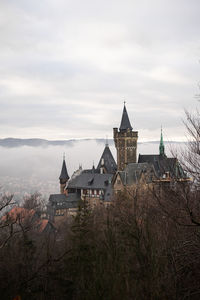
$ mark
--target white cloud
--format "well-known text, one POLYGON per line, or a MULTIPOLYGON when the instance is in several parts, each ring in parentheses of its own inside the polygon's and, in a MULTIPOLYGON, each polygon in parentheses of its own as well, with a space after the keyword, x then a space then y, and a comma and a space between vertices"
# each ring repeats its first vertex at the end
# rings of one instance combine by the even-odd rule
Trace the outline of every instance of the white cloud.
POLYGON ((198 15, 200 4, 196 1, 179 0, 175 1, 169 0, 152 1, 140 0, 83 1, 79 0, 70 1, 58 0, 31 1, 21 0, 2 0, 0 4, 0 116, 2 127, 1 136, 38 137, 49 138, 96 137, 112 136, 112 128, 120 123, 123 101, 121 97, 125 96, 131 121, 138 130, 145 133, 145 137, 151 139, 155 133, 159 135, 160 124, 163 120, 172 139, 181 135, 181 118, 184 108, 191 109, 197 105, 194 95, 198 93, 197 85, 200 75, 199 64, 200 50, 199 27, 200 20, 198 15))

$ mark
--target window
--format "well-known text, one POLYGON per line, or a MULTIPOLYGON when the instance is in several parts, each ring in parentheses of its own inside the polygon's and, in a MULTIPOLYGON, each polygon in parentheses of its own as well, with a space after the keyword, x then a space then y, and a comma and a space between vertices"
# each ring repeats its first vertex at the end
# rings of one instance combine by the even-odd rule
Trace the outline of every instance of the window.
POLYGON ((64 214, 64 210, 58 209, 56 211, 56 216, 63 216, 64 214))

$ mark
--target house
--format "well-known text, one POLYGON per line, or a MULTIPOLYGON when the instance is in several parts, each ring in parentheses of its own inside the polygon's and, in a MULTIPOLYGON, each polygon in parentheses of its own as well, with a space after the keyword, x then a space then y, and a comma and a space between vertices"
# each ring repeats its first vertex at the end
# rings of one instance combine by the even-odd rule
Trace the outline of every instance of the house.
POLYGON ((66 196, 66 194, 51 194, 47 205, 47 215, 48 219, 52 222, 58 223, 66 219, 66 217, 75 215, 75 214, 77 210, 78 203, 80 199, 74 194, 66 196))
POLYGON ((100 204, 104 204, 105 206, 109 205, 110 201, 111 201, 112 189, 112 180, 113 174, 105 173, 99 173, 91 172, 93 173, 85 172, 83 171, 80 175, 75 177, 70 180, 66 189, 68 192, 68 196, 70 196, 74 194, 78 196, 80 200, 87 201, 88 204, 92 207, 93 207, 100 204))
POLYGON ((148 187, 149 188, 152 184, 156 177, 155 169, 154 168, 152 164, 146 163, 129 163, 123 171, 117 171, 113 179, 113 187, 115 194, 118 194, 125 191, 125 190, 129 190, 130 192, 137 189, 138 185, 142 186, 143 190, 148 187))
POLYGON ((64 156, 63 162, 59 179, 60 181, 60 194, 54 194, 50 195, 49 200, 47 206, 47 213, 48 219, 53 222, 58 223, 63 220, 68 216, 75 215, 79 204, 82 201, 86 201, 88 205, 92 208, 100 204, 106 206, 110 205, 112 197, 112 179, 117 170, 117 166, 109 147, 107 143, 101 156, 98 164, 96 169, 94 166, 90 169, 82 170, 82 167, 75 171, 73 175, 69 179, 69 177, 64 156))
POLYGON ((12 224, 14 226, 19 227, 23 227, 24 230, 30 230, 36 233, 47 233, 51 232, 55 230, 54 226, 46 219, 41 219, 39 214, 38 213, 38 212, 33 209, 27 209, 22 207, 14 206, 10 211, 6 212, 6 214, 1 218, 1 222, 3 222, 5 226, 7 223, 8 225, 12 224))

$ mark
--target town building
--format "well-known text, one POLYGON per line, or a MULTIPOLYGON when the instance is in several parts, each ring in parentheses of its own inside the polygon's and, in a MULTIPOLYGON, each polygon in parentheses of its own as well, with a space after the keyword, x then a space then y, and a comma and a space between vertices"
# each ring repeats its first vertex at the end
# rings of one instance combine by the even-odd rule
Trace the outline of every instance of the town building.
POLYGON ((78 206, 81 201, 87 201, 91 208, 93 208, 98 205, 102 205, 107 206, 111 204, 112 198, 112 179, 117 170, 117 166, 109 147, 108 143, 106 143, 104 150, 101 156, 98 164, 96 168, 94 166, 90 169, 82 170, 81 165, 78 170, 74 172, 71 178, 69 178, 66 165, 65 158, 63 158, 63 162, 60 177, 59 176, 60 184, 60 194, 54 194, 50 195, 48 204, 47 205, 47 215, 49 220, 56 223, 60 222, 68 216, 71 216, 75 214, 78 206))
POLYGON ((12 224, 12 228, 14 226, 15 228, 20 229, 23 227, 25 231, 26 230, 41 234, 46 233, 51 233, 55 231, 55 229, 51 222, 50 222, 46 219, 42 219, 40 213, 39 213, 34 209, 27 209, 23 207, 15 206, 14 207, 4 214, 2 218, 1 217, 1 222, 3 222, 3 225, 8 225, 12 224))

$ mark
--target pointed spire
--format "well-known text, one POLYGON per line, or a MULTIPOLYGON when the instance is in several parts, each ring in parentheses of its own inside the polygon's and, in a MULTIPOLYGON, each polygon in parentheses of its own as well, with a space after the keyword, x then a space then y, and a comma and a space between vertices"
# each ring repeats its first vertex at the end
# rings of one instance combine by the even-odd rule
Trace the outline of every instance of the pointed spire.
POLYGON ((160 155, 163 156, 165 155, 165 149, 163 140, 162 127, 161 125, 161 135, 160 139, 159 152, 160 155))
POLYGON ((106 140, 105 147, 108 147, 109 146, 108 141, 108 136, 106 134, 106 140))
POLYGON ((104 149, 103 153, 96 168, 97 172, 100 172, 102 167, 105 168, 106 172, 106 173, 113 174, 116 172, 117 168, 117 166, 112 154, 108 145, 106 145, 104 149))
POLYGON ((59 176, 60 181, 65 182, 67 182, 69 178, 69 177, 66 166, 65 159, 65 153, 63 156, 63 162, 61 171, 60 178, 59 176))
POLYGON ((93 162, 92 173, 96 173, 95 172, 94 160, 93 162))
POLYGON ((130 123, 128 115, 125 104, 126 103, 124 100, 124 107, 121 121, 120 130, 124 130, 128 129, 132 130, 132 127, 130 123))

